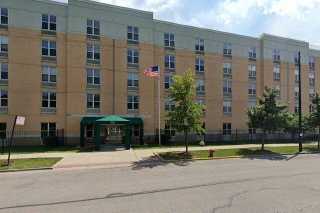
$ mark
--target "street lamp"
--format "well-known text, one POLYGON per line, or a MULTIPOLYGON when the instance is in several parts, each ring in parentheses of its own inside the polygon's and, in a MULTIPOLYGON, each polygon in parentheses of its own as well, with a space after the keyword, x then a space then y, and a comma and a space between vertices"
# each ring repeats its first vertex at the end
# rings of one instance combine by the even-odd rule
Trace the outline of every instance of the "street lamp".
POLYGON ((303 135, 302 130, 302 93, 301 88, 302 90, 301 79, 301 54, 299 50, 298 55, 298 63, 299 79, 299 152, 302 152, 302 139, 303 135))

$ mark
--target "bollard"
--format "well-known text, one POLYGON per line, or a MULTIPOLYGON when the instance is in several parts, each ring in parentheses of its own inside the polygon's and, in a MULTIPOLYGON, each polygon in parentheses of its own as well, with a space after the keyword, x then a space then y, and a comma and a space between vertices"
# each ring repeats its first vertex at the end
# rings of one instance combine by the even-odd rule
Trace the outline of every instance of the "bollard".
POLYGON ((213 155, 215 151, 213 149, 209 149, 209 157, 212 158, 213 158, 213 155))

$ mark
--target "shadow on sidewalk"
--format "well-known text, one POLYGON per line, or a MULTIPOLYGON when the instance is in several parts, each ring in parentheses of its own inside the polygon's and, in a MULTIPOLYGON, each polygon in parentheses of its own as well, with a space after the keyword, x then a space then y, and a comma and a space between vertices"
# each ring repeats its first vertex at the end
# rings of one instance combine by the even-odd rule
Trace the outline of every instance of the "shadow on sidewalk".
MULTIPOLYGON (((254 159, 265 160, 271 160, 276 161, 287 160, 289 157, 286 155, 285 155, 270 151, 271 150, 259 150, 245 149, 241 149, 236 153, 240 156, 245 159, 249 159, 254 160, 254 159)), ((298 155, 298 154, 299 153, 295 154, 298 155)))
POLYGON ((162 160, 159 156, 155 155, 148 157, 141 160, 133 163, 132 166, 132 170, 151 169, 152 169, 156 167, 172 165, 184 167, 184 166, 188 166, 193 161, 186 161, 182 160, 174 161, 166 161, 162 160))

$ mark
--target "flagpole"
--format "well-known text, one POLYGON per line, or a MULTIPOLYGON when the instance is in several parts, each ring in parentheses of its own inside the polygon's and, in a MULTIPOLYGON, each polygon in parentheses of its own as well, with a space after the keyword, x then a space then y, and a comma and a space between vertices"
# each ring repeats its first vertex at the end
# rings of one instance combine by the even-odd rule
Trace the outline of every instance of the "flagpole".
POLYGON ((161 84, 160 86, 161 82, 161 77, 160 66, 158 66, 159 71, 158 84, 158 128, 159 146, 161 146, 161 84))

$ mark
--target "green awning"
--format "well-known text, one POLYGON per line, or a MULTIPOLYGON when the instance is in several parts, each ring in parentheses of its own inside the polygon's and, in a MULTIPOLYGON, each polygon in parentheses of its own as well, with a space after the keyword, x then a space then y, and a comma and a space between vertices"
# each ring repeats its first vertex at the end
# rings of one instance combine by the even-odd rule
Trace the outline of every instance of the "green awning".
POLYGON ((96 119, 96 123, 103 124, 129 124, 130 122, 130 121, 119 116, 115 115, 109 115, 111 116, 106 116, 97 120, 96 119))

